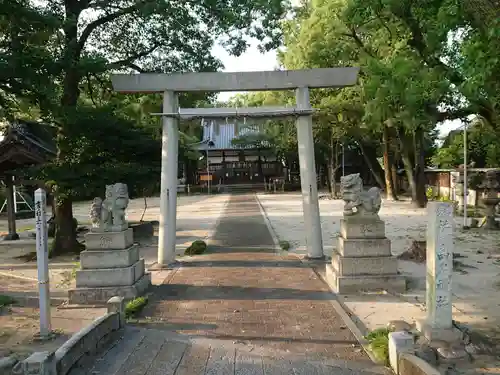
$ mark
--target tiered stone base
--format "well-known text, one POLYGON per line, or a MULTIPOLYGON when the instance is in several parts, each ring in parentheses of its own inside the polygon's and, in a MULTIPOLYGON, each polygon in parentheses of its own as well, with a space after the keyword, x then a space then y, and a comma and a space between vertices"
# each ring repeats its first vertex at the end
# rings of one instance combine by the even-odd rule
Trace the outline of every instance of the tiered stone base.
POLYGON ((139 259, 139 252, 137 247, 133 245, 133 229, 118 232, 88 233, 85 237, 87 250, 80 254, 81 270, 76 271, 76 288, 69 291, 69 302, 73 304, 97 304, 104 303, 114 296, 120 296, 126 299, 133 299, 144 293, 151 284, 151 275, 145 272, 144 259, 139 259))
POLYGON ((385 236, 385 224, 382 220, 373 218, 350 218, 341 220, 341 228, 337 251, 332 254, 332 263, 326 267, 326 278, 330 286, 336 293, 343 294, 356 293, 362 291, 370 291, 385 290, 398 293, 406 290, 406 283, 404 277, 398 274, 397 267, 397 259, 391 255, 391 243, 385 236))
POLYGON ((102 304, 104 303, 114 296, 119 296, 124 298, 127 300, 132 300, 144 294, 151 285, 151 273, 146 273, 132 285, 128 286, 97 287, 87 288, 83 287, 79 287, 69 290, 69 304, 102 304))

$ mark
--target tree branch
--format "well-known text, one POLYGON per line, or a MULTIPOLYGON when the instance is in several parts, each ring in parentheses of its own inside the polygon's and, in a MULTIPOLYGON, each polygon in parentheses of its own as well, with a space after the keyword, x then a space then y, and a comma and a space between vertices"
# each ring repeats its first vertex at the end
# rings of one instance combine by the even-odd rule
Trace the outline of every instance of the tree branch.
POLYGON ((414 16, 412 12, 411 7, 408 3, 398 3, 400 6, 393 6, 391 9, 392 13, 407 25, 411 34, 411 38, 408 43, 412 47, 414 48, 424 61, 431 66, 438 68, 445 72, 448 77, 453 84, 458 85, 462 84, 464 81, 463 77, 455 71, 451 69, 438 58, 428 51, 427 44, 426 45, 424 34, 420 26, 418 21, 414 16))
POLYGON ((466 108, 449 111, 443 112, 437 112, 436 116, 436 120, 439 122, 450 120, 460 119, 476 113, 472 108, 468 107, 466 108))
POLYGON ((357 45, 366 53, 370 56, 370 57, 375 58, 374 54, 366 47, 354 28, 355 27, 349 27, 350 33, 342 33, 342 35, 347 36, 353 39, 356 44, 357 45))
POLYGON ((97 28, 115 20, 125 15, 130 14, 139 9, 146 4, 152 0, 139 0, 135 4, 125 8, 122 8, 117 11, 113 13, 110 13, 88 24, 86 28, 83 31, 78 41, 78 47, 79 51, 83 50, 85 44, 88 39, 94 30, 98 29, 97 28))
POLYGON ((140 52, 134 54, 124 59, 112 62, 107 65, 108 69, 118 68, 126 66, 135 70, 142 73, 146 71, 138 66, 139 65, 134 64, 134 61, 143 57, 147 56, 156 50, 162 43, 155 43, 152 47, 147 50, 140 52))

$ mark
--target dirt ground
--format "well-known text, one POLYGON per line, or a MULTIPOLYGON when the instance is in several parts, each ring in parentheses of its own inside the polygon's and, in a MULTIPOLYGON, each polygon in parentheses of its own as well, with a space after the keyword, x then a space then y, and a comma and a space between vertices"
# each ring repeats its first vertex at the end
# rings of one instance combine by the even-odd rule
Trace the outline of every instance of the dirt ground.
POLYGON ((27 357, 33 352, 38 351, 48 351, 55 350, 74 334, 92 322, 93 320, 106 313, 106 310, 102 308, 88 308, 68 309, 61 307, 53 307, 51 310, 51 316, 52 328, 54 332, 54 339, 46 342, 38 342, 33 338, 39 331, 39 314, 38 309, 30 307, 23 307, 14 305, 0 308, 0 357, 13 354, 20 359, 27 357))

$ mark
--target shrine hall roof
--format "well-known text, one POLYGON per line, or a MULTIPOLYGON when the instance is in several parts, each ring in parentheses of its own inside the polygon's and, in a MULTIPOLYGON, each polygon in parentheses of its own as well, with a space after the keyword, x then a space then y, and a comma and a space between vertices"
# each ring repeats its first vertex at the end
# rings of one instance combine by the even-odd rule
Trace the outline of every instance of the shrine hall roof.
POLYGON ((55 132, 53 128, 46 124, 39 122, 23 120, 16 120, 14 121, 4 122, 0 123, 0 173, 31 165, 42 164, 56 155, 56 150, 54 141, 55 137, 55 132))

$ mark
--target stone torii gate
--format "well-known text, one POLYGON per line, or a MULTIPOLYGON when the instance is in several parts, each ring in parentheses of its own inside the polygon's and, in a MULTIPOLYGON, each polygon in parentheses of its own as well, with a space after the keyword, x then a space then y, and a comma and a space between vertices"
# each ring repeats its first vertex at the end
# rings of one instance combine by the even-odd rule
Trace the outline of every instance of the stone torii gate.
POLYGON ((160 209, 158 255, 158 267, 167 266, 175 261, 177 197, 178 146, 178 121, 183 118, 206 117, 296 117, 301 185, 303 204, 307 253, 309 258, 320 259, 324 257, 320 219, 314 153, 314 144, 312 130, 312 118, 313 110, 310 105, 309 88, 340 88, 356 84, 359 68, 350 67, 281 71, 243 72, 215 72, 164 74, 149 73, 143 74, 116 74, 111 77, 114 90, 123 93, 163 93, 163 112, 157 115, 162 115, 162 152, 160 209), (274 90, 296 90, 296 107, 276 108, 262 108, 261 112, 255 109, 215 108, 202 111, 198 109, 180 109, 178 103, 178 92, 185 92, 276 91, 274 90))

